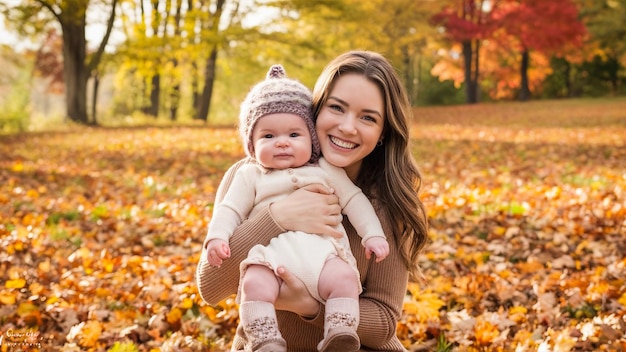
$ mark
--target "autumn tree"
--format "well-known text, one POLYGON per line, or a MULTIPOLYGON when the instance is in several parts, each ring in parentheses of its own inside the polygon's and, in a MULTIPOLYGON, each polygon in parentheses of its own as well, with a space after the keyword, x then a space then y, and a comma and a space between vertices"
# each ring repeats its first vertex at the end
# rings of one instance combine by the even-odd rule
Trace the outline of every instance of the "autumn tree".
POLYGON ((89 10, 90 0, 27 0, 7 11, 10 17, 15 18, 14 24, 24 33, 28 28, 36 32, 54 23, 60 26, 63 40, 63 74, 65 86, 66 110, 67 115, 72 121, 83 124, 89 124, 87 109, 87 85, 89 77, 99 64, 110 35, 115 17, 115 12, 118 0, 110 0, 110 11, 108 18, 106 31, 95 53, 88 56, 85 30, 87 23, 87 14, 89 10))
POLYGON ((461 43, 464 66, 464 81, 466 93, 466 102, 471 104, 477 103, 479 99, 480 53, 481 41, 488 38, 498 24, 493 15, 500 2, 499 0, 492 1, 482 0, 459 0, 452 3, 431 18, 431 23, 443 29, 445 37, 453 43, 461 43))
POLYGON ((47 92, 60 93, 64 92, 64 73, 62 49, 62 39, 55 29, 50 29, 47 34, 42 44, 36 52, 35 57, 34 76, 40 76, 48 80, 48 85, 47 92))
POLYGON ((570 0, 554 0, 550 1, 536 0, 505 0, 498 9, 496 15, 499 19, 503 29, 518 45, 518 50, 521 54, 521 62, 519 70, 520 76, 520 84, 519 101, 527 101, 530 97, 530 92, 528 76, 528 71, 530 63, 530 52, 534 50, 549 55, 557 54, 568 45, 579 46, 582 42, 585 31, 584 25, 579 21, 577 6, 570 0))
POLYGON ((138 0, 129 2, 123 18, 123 26, 127 39, 119 52, 124 59, 122 65, 126 66, 129 72, 141 77, 146 96, 142 101, 142 112, 157 118, 160 109, 168 109, 170 120, 176 120, 181 102, 182 88, 185 84, 190 87, 191 103, 189 110, 194 119, 207 121, 213 94, 213 88, 217 75, 218 53, 229 45, 229 31, 240 32, 240 14, 239 1, 213 0, 155 0, 148 2, 138 0))
POLYGON ((369 46, 375 50, 385 53, 397 69, 404 82, 408 94, 412 101, 417 101, 422 77, 423 58, 431 53, 426 52, 436 34, 436 29, 428 23, 429 19, 440 10, 439 4, 435 2, 422 2, 411 0, 399 0, 392 2, 381 0, 376 0, 364 2, 358 0, 354 3, 362 4, 364 15, 354 18, 353 22, 356 29, 354 35, 363 38, 360 40, 369 40, 369 46), (373 18, 378 20, 363 26, 363 20, 373 18))
POLYGON ((580 10, 580 16, 590 35, 587 39, 585 45, 593 49, 594 57, 589 60, 590 64, 597 63, 593 66, 599 66, 601 72, 596 72, 595 78, 607 82, 610 86, 611 94, 616 95, 620 87, 620 83, 624 78, 620 77, 620 73, 626 66, 626 25, 626 3, 623 1, 617 1, 607 0, 603 1, 591 0, 577 0, 580 10))

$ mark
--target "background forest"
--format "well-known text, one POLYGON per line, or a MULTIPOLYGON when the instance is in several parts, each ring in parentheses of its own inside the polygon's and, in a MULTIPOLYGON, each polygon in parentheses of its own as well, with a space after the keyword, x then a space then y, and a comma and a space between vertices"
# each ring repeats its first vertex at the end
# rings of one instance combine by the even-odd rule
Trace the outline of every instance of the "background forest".
POLYGON ((240 102, 250 85, 260 79, 271 64, 282 63, 289 74, 311 87, 323 66, 338 53, 355 48, 381 51, 392 61, 403 79, 415 106, 468 103, 502 100, 515 100, 622 95, 626 76, 626 5, 620 0, 370 0, 261 1, 253 0, 79 0, 11 0, 0 4, 6 35, 13 39, 0 48, 0 63, 7 68, 0 73, 0 129, 7 131, 40 129, 58 125, 67 118, 75 123, 111 125, 201 121, 216 125, 233 123, 240 102))

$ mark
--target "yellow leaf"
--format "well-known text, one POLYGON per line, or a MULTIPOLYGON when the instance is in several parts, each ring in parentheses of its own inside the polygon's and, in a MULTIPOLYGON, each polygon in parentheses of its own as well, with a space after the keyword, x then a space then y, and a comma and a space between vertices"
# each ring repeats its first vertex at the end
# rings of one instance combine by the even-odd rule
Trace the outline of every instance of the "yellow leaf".
POLYGON ((115 268, 115 261, 111 259, 105 258, 103 258, 102 261, 103 267, 106 272, 111 273, 115 268))
POLYGON ((166 314, 166 318, 168 323, 173 324, 175 324, 180 321, 180 320, 182 316, 183 315, 181 310, 177 308, 172 308, 172 310, 166 314))
POLYGON ((509 309, 509 318, 513 321, 519 324, 525 321, 526 321, 527 308, 526 308, 522 306, 514 306, 509 309))
POLYGON ((95 292, 97 297, 104 298, 105 298, 112 295, 112 293, 110 289, 106 288, 96 288, 95 292))
POLYGON ((16 172, 20 172, 24 170, 24 166, 23 163, 19 162, 15 162, 12 167, 12 171, 16 172))
POLYGON ((501 278, 506 279, 514 275, 510 270, 506 269, 502 270, 497 273, 501 278))
POLYGON ((527 312, 527 308, 522 306, 514 306, 509 309, 509 314, 513 315, 514 314, 526 314, 527 312))
POLYGON ((422 291, 418 290, 418 286, 410 283, 409 288, 411 296, 406 299, 404 303, 404 309, 407 314, 414 316, 417 321, 424 322, 430 320, 439 318, 439 309, 446 304, 433 292, 422 291))
POLYGON ((618 299, 618 303, 622 304, 620 305, 626 306, 626 291, 625 293, 621 295, 622 296, 618 299))
POLYGON ((12 305, 16 303, 16 293, 8 292, 0 292, 0 303, 6 305, 12 305))
POLYGON ((8 280, 6 281, 5 286, 7 288, 20 289, 26 286, 26 280, 22 278, 16 278, 18 279, 8 280))
POLYGON ((498 226, 493 229, 493 234, 497 236, 498 237, 502 237, 506 232, 506 228, 501 226, 498 226))
POLYGON ((38 310, 37 306, 30 302, 23 302, 18 306, 17 311, 16 311, 18 315, 23 317, 24 316, 28 315, 38 310))
POLYGON ((193 307, 193 301, 192 299, 187 297, 183 299, 180 305, 181 308, 185 309, 189 309, 193 307))
POLYGON ((37 295, 38 295, 43 291, 44 287, 44 286, 36 282, 34 282, 29 285, 29 289, 32 294, 37 295))
POLYGON ((60 301, 59 297, 55 296, 51 296, 46 300, 46 304, 48 305, 52 305, 60 301))

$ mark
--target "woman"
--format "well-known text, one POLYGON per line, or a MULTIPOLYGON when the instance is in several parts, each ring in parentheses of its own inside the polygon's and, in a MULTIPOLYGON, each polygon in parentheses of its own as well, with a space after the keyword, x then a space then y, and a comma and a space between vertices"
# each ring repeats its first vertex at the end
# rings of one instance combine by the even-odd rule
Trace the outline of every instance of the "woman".
MULTIPOLYGON (((377 263, 367 259, 358 235, 347 219, 343 221, 360 274, 363 291, 359 297, 360 319, 358 330, 362 351, 405 351, 396 336, 396 322, 400 318, 409 275, 418 273, 417 258, 427 239, 426 215, 418 194, 421 183, 421 177, 414 163, 409 145, 409 122, 412 110, 405 91, 397 75, 387 60, 379 54, 365 51, 352 51, 340 55, 326 66, 316 83, 313 93, 314 116, 322 154, 330 164, 343 168, 354 183, 361 188, 374 205, 390 245, 390 253, 384 261, 377 263)), ((198 287, 202 298, 210 304, 215 304, 237 291, 240 263, 255 244, 268 244, 273 237, 288 230, 298 230, 311 233, 337 233, 333 227, 339 223, 341 211, 333 192, 319 185, 300 189, 285 199, 276 202, 242 224, 231 238, 231 257, 223 263, 219 269, 208 265, 204 249, 197 270, 198 287)), ((323 337, 324 307, 310 296, 301 282, 284 269, 278 269, 283 283, 276 305, 280 330, 287 343, 289 351, 316 351, 316 345, 323 337)), ((240 162, 229 169, 217 191, 217 202, 222 198, 240 162)), ((233 344, 233 350, 239 350, 244 342, 238 334, 233 344)))

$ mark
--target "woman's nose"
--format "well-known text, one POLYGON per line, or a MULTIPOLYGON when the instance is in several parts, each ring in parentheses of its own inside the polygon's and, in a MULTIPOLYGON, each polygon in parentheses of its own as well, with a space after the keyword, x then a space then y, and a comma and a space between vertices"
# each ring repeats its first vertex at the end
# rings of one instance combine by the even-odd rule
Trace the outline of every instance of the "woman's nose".
POLYGON ((347 135, 352 135, 356 134, 355 119, 353 116, 347 115, 339 125, 338 127, 341 132, 347 135))

